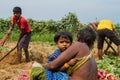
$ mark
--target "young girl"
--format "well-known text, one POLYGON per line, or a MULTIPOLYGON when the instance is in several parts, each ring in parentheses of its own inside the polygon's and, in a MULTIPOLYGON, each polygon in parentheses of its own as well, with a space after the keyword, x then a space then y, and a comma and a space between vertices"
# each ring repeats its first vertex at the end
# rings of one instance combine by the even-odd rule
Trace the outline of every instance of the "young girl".
MULTIPOLYGON (((54 43, 55 42, 57 47, 59 48, 55 50, 54 53, 49 56, 48 57, 48 63, 54 60, 55 59, 64 51, 69 47, 70 47, 71 43, 72 45, 72 39, 73 41, 72 36, 70 33, 66 32, 59 32, 55 35, 54 39, 54 43)), ((47 68, 46 73, 47 80, 69 80, 69 78, 67 74, 62 72, 60 72, 66 70, 69 66, 70 65, 74 65, 76 63, 77 59, 72 59, 67 63, 66 63, 61 67, 58 69, 60 71, 56 71, 48 70, 47 68)))

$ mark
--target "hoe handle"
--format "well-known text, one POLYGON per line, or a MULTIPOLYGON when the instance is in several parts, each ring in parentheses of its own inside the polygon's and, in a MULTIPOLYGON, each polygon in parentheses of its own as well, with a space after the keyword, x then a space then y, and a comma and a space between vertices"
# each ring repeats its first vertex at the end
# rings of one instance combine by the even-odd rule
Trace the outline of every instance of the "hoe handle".
POLYGON ((14 50, 15 50, 17 46, 16 46, 12 49, 1 58, 0 61, 2 60, 14 50))

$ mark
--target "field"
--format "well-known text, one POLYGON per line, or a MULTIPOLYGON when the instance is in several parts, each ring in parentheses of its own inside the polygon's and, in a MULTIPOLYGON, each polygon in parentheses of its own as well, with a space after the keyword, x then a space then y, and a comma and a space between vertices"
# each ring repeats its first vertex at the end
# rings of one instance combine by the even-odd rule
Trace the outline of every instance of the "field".
MULTIPOLYGON (((30 52, 31 62, 28 63, 27 64, 24 60, 24 54, 23 57, 22 62, 24 63, 18 64, 17 59, 17 57, 16 50, 15 50, 6 57, 1 61, 0 62, 0 80, 17 80, 17 76, 19 72, 20 69, 24 69, 28 67, 29 65, 29 63, 31 63, 33 60, 40 61, 38 62, 42 63, 46 62, 46 58, 48 54, 52 53, 55 48, 55 46, 51 46, 47 43, 30 43, 29 50, 30 52)), ((5 44, 5 47, 9 48, 10 49, 11 49, 17 44, 15 43, 12 42, 5 44)), ((3 50, 0 52, 1 56, 0 58, 6 54, 9 50, 5 50, 7 49, 3 50)))
MULTIPOLYGON (((41 63, 45 63, 46 61, 47 56, 51 53, 53 52, 56 47, 57 46, 51 45, 50 44, 46 42, 42 43, 39 43, 31 42, 29 48, 30 55, 31 61, 27 63, 26 63, 24 59, 24 54, 23 57, 22 62, 23 63, 19 64, 18 65, 17 58, 16 50, 15 50, 6 57, 1 61, 0 62, 0 80, 17 80, 18 75, 19 71, 19 70, 28 68, 30 66, 31 62, 36 60, 37 61, 41 63)), ((14 42, 9 42, 5 44, 5 47, 8 49, 2 49, 0 52, 1 56, 0 58, 3 56, 11 49, 16 45, 16 42, 12 43, 14 42)), ((96 60, 98 60, 97 55, 97 50, 96 45, 95 43, 94 49, 92 51, 93 55, 94 55, 96 60)), ((116 46, 115 47, 116 49, 116 46)))
MULTIPOLYGON (((20 70, 22 69, 26 69, 33 61, 37 61, 41 63, 45 63, 48 55, 53 52, 56 47, 55 46, 53 43, 53 37, 56 32, 63 31, 63 30, 71 32, 74 35, 76 35, 76 31, 77 32, 87 25, 88 24, 82 24, 78 19, 76 14, 70 12, 69 14, 61 18, 61 20, 55 21, 51 19, 46 21, 46 20, 37 21, 32 19, 31 18, 27 19, 31 26, 31 30, 34 35, 31 40, 32 42, 31 42, 29 47, 30 57, 31 61, 28 63, 26 63, 24 57, 25 57, 24 54, 22 55, 23 57, 22 61, 24 62, 20 64, 18 64, 17 59, 17 55, 16 50, 15 50, 6 57, 1 61, 0 62, 0 80, 17 80, 17 75, 18 75, 20 70), (41 42, 36 42, 39 41, 41 42), (49 42, 51 43, 46 43, 49 42)), ((112 56, 111 58, 105 56, 104 60, 99 62, 98 66, 102 69, 108 70, 108 71, 118 75, 118 76, 120 79, 120 66, 119 61, 120 63, 120 57, 119 60, 117 56, 117 58, 112 56)), ((16 45, 16 40, 18 40, 19 31, 17 25, 15 25, 15 27, 9 40, 10 41, 5 44, 5 46, 3 47, 0 46, 0 59, 16 45), (10 42, 11 41, 13 41, 15 42, 10 42)), ((0 38, 1 40, 7 31, 11 23, 11 17, 10 17, 6 19, 0 19, 0 38)), ((97 54, 97 50, 96 43, 92 51, 91 52, 94 56, 96 60, 97 63, 98 59, 97 54)), ((116 24, 115 23, 116 28, 116 32, 119 37, 120 37, 120 23, 116 24)), ((108 54, 114 53, 113 52, 110 48, 108 53, 107 51, 108 54)), ((111 45, 113 46, 116 51, 117 49, 118 48, 114 45, 111 45)), ((106 45, 104 45, 104 50, 106 47, 106 45)))

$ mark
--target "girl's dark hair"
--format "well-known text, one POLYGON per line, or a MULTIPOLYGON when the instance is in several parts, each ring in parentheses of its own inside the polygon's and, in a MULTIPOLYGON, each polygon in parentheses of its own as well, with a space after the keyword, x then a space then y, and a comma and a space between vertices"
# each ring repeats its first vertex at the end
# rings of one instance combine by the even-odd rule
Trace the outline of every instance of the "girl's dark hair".
POLYGON ((93 29, 88 26, 82 29, 78 32, 77 37, 78 41, 83 42, 84 42, 90 47, 88 48, 92 48, 92 47, 96 38, 96 34, 93 30, 93 29))
POLYGON ((71 42, 71 44, 73 40, 72 35, 71 33, 65 31, 61 31, 61 32, 56 33, 54 37, 54 42, 58 42, 58 41, 60 37, 68 39, 69 38, 71 42))
POLYGON ((18 12, 22 13, 22 9, 19 7, 17 6, 13 8, 13 12, 18 12))

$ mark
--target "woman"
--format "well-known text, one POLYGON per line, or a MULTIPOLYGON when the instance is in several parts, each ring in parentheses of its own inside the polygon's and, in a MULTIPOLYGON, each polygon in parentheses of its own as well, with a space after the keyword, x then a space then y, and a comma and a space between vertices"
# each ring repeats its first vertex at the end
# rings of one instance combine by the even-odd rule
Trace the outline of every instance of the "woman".
POLYGON ((97 80, 97 66, 94 58, 90 53, 90 49, 92 49, 94 42, 96 38, 96 35, 94 31, 88 26, 89 27, 84 28, 78 32, 77 37, 77 41, 72 44, 68 49, 61 53, 61 55, 57 58, 51 62, 44 65, 45 68, 51 70, 56 70, 63 65, 69 61, 70 59, 77 58, 79 59, 77 63, 73 66, 70 66, 67 71, 68 75, 69 73, 70 79, 71 80, 97 80))

